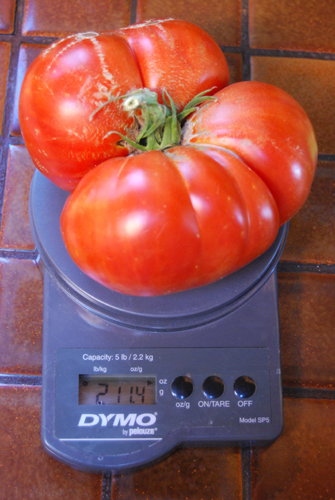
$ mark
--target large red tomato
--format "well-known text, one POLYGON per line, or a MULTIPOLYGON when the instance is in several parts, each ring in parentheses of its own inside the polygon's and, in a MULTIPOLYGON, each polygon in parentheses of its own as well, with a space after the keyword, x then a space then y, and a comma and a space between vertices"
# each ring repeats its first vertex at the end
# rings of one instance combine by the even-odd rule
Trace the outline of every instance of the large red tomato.
POLYGON ((86 175, 69 198, 62 213, 61 224, 63 237, 69 253, 80 268, 91 277, 106 286, 123 293, 135 295, 157 295, 170 293, 207 284, 238 269, 255 258, 268 248, 275 239, 279 226, 279 217, 277 207, 270 192, 262 180, 250 169, 232 154, 215 149, 205 149, 180 146, 162 151, 153 151, 118 159, 107 160, 86 175))
POLYGON ((89 172, 70 196, 64 208, 61 220, 62 234, 69 253, 80 268, 95 280, 119 292, 135 295, 161 295, 208 284, 244 266, 265 251, 273 242, 280 226, 290 218, 303 204, 311 187, 317 160, 317 147, 312 125, 300 105, 283 91, 270 85, 254 82, 243 82, 226 88, 215 95, 215 99, 200 106, 184 124, 182 145, 159 151, 151 151, 122 158, 108 160, 89 172))
POLYGON ((131 26, 117 31, 99 34, 92 32, 70 36, 53 44, 38 57, 29 68, 22 85, 19 106, 19 120, 25 144, 37 168, 61 188, 71 191, 89 170, 108 158, 129 155, 128 147, 118 144, 120 137, 116 134, 106 136, 110 130, 136 137, 138 130, 138 123, 133 114, 124 112, 121 100, 111 102, 90 120, 92 113, 111 98, 125 94, 140 88, 147 88, 158 93, 158 99, 162 102, 161 94, 164 87, 180 111, 195 95, 215 87, 217 91, 229 84, 229 73, 224 55, 213 39, 199 27, 185 21, 157 20, 131 26))
POLYGON ((226 62, 218 46, 203 31, 189 23, 167 20, 135 25, 113 33, 76 35, 51 46, 34 64, 24 83, 20 103, 20 119, 26 145, 37 166, 58 185, 67 189, 75 188, 68 198, 61 217, 62 236, 72 258, 83 271, 98 282, 121 293, 146 296, 167 294, 205 285, 221 278, 244 266, 268 249, 276 237, 279 227, 295 214, 303 204, 311 187, 317 160, 317 146, 312 125, 300 105, 283 91, 271 85, 254 82, 243 82, 227 87, 228 75, 226 62), (214 93, 207 103, 202 100, 214 93))
POLYGON ((299 210, 306 199, 314 176, 317 158, 317 146, 314 132, 309 119, 299 104, 285 92, 274 86, 257 82, 243 82, 230 86, 216 94, 217 101, 203 107, 189 119, 184 128, 184 144, 206 144, 223 148, 236 155, 249 167, 254 170, 267 185, 275 199, 279 210, 281 224, 287 221, 299 210))

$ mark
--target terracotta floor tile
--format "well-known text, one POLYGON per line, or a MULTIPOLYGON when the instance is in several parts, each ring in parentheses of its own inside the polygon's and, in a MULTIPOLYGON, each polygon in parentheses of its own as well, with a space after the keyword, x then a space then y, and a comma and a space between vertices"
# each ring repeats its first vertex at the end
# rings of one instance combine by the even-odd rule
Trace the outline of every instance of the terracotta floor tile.
POLYGON ((302 2, 301 0, 282 1, 272 0, 250 0, 249 9, 249 28, 250 42, 251 46, 256 48, 297 50, 308 51, 334 52, 335 48, 334 28, 335 10, 335 3, 327 0, 306 0, 302 2))
POLYGON ((315 179, 309 196, 304 206, 290 222, 290 227, 288 237, 281 260, 286 261, 292 261, 304 263, 316 263, 335 264, 335 229, 334 225, 335 217, 335 162, 319 162, 316 173, 315 179))
POLYGON ((319 149, 319 153, 328 154, 335 154, 334 130, 335 116, 335 61, 292 58, 278 58, 254 56, 251 61, 252 75, 252 80, 261 81, 273 84, 285 90, 297 100, 305 110, 309 117, 314 127, 316 133, 319 149))
POLYGON ((241 476, 241 459, 239 450, 232 448, 224 449, 186 449, 180 450, 159 464, 140 472, 114 477, 112 500, 132 500, 136 499, 151 500, 234 500, 240 500, 242 495, 241 476))
POLYGON ((242 55, 238 53, 224 53, 225 56, 228 64, 229 69, 230 79, 229 84, 238 83, 236 82, 242 81, 242 55))
MULTIPOLYGON (((7 80, 7 75, 9 64, 10 52, 11 48, 9 43, 0 42, 0 134, 2 130, 2 124, 4 108, 6 92, 7 80)), ((0 14, 0 20, 1 18, 1 12, 0 14)))
POLYGON ((42 45, 22 44, 20 48, 18 66, 16 82, 15 95, 13 115, 12 121, 11 134, 15 136, 21 135, 20 127, 18 117, 18 108, 19 96, 22 84, 23 79, 28 68, 35 58, 41 53, 43 49, 47 47, 46 45, 42 45))
POLYGON ((99 500, 101 495, 101 476, 77 471, 66 466, 51 458, 44 450, 40 438, 40 388, 36 387, 2 386, 0 390, 0 412, 1 416, 0 437, 1 446, 0 461, 0 498, 5 500, 99 500))
POLYGON ((137 17, 137 21, 147 20, 153 18, 166 18, 170 17, 189 21, 200 26, 212 36, 219 45, 239 46, 241 42, 241 0, 212 0, 210 3, 210 9, 206 2, 200 2, 196 0, 186 0, 182 2, 178 2, 174 0, 166 0, 162 2, 158 0, 138 0, 137 17))
POLYGON ((33 173, 35 168, 25 147, 23 146, 10 146, 5 188, 5 192, 2 221, 0 233, 0 247, 8 249, 34 249, 35 246, 31 232, 29 222, 28 205, 30 185, 33 173))
POLYGON ((335 389, 335 351, 334 347, 335 303, 335 276, 331 275, 308 273, 303 274, 293 273, 279 273, 278 278, 280 325, 281 339, 282 374, 284 385, 328 388, 335 389))
POLYGON ((335 401, 286 399, 284 405, 284 430, 282 434, 274 444, 267 448, 254 449, 253 453, 252 482, 252 500, 315 500, 320 499, 329 500, 334 499, 335 485, 335 477, 333 468, 335 451, 334 431, 335 411, 335 401))
POLYGON ((14 29, 14 20, 15 12, 16 0, 1 0, 0 7, 0 33, 12 33, 14 29))
POLYGON ((53 0, 51 3, 44 0, 26 0, 23 23, 23 34, 28 35, 33 35, 63 37, 75 33, 89 31, 105 31, 119 28, 128 25, 130 20, 130 0, 87 0, 84 2, 80 0, 73 0, 69 3, 68 0, 53 0))
POLYGON ((29 260, 7 259, 0 258, 0 265, 0 373, 29 374, 40 374, 42 359, 42 319, 43 297, 43 282, 41 274, 35 262, 29 260))

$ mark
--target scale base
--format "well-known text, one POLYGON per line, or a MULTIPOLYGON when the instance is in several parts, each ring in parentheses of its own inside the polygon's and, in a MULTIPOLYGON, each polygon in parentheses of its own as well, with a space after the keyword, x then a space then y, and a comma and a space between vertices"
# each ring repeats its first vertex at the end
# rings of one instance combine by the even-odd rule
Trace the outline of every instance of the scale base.
POLYGON ((246 442, 256 445, 269 444, 281 433, 283 423, 276 267, 285 243, 287 226, 280 229, 277 239, 268 251, 240 271, 208 286, 162 297, 131 297, 108 290, 84 275, 71 260, 62 241, 59 225, 61 211, 68 195, 37 172, 32 181, 30 200, 30 218, 33 235, 44 266, 43 382, 42 395, 42 441, 47 451, 54 457, 77 469, 98 472, 108 470, 119 473, 138 469, 158 461, 180 446, 216 446, 240 444, 246 442))
POLYGON ((47 451, 53 456, 71 466, 82 470, 98 472, 108 470, 118 473, 133 470, 157 462, 179 447, 202 446, 231 446, 248 442, 257 446, 270 444, 282 432, 283 422, 279 338, 277 308, 276 275, 272 274, 260 291, 239 309, 219 320, 193 330, 169 332, 142 332, 111 323, 77 304, 61 290, 49 274, 45 271, 43 361, 42 440, 47 451), (101 377, 101 383, 106 383, 105 377, 116 374, 120 377, 136 376, 155 378, 157 402, 151 405, 133 404, 78 405, 79 377, 84 374, 101 377), (177 398, 172 391, 173 382, 182 375, 192 379, 193 393, 185 398, 177 398), (219 377, 225 386, 221 397, 213 398, 204 395, 203 382, 211 376, 219 377), (255 391, 249 398, 235 392, 234 384, 242 377, 248 377, 255 382, 255 391))

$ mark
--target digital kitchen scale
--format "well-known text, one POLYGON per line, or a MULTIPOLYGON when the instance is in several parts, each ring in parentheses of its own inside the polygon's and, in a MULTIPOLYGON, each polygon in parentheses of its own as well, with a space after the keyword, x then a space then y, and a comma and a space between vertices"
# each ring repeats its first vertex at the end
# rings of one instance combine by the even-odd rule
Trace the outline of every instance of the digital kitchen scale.
POLYGON ((36 170, 33 178, 30 196, 30 219, 34 238, 44 266, 43 380, 42 397, 42 441, 47 451, 54 457, 75 468, 98 472, 106 470, 121 473, 148 465, 162 458, 180 446, 217 446, 251 442, 257 445, 269 443, 281 433, 283 423, 276 267, 285 243, 287 225, 282 227, 272 247, 260 257, 239 271, 208 286, 161 297, 137 297, 120 294, 103 287, 82 273, 69 256, 60 235, 60 214, 68 193, 58 188, 36 170))

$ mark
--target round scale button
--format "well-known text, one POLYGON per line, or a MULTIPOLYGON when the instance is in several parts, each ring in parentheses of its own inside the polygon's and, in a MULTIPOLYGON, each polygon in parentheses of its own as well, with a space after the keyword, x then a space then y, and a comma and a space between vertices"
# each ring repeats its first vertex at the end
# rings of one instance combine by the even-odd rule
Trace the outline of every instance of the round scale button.
POLYGON ((211 399, 219 398, 223 393, 224 391, 224 384, 222 380, 217 376, 210 376, 205 379, 205 380, 202 387, 204 395, 211 399))
POLYGON ((184 399, 188 397, 192 394, 193 390, 193 383, 191 379, 189 377, 185 376, 177 376, 172 383, 171 387, 172 395, 179 399, 184 399))
POLYGON ((247 376, 242 376, 238 378, 237 378, 234 384, 234 394, 240 398, 247 398, 251 397, 254 393, 256 389, 256 385, 253 379, 247 376))

